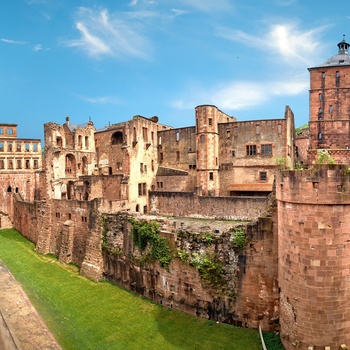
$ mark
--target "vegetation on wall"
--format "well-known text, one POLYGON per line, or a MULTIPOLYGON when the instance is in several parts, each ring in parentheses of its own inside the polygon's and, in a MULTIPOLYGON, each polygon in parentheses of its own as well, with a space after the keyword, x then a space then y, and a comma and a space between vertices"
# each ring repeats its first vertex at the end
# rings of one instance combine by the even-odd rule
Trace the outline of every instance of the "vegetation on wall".
POLYGON ((281 156, 282 157, 277 157, 276 160, 277 167, 281 170, 288 170, 287 163, 287 161, 285 157, 281 156))
POLYGON ((160 236, 160 231, 158 223, 154 221, 147 222, 145 221, 138 221, 130 217, 129 222, 133 225, 132 234, 132 238, 135 245, 140 251, 143 256, 141 263, 150 261, 158 260, 161 267, 168 269, 171 261, 173 257, 172 251, 166 239, 160 236))
POLYGON ((243 228, 236 228, 234 231, 234 235, 231 241, 233 248, 235 248, 237 250, 242 250, 246 244, 247 242, 247 237, 245 233, 244 232, 243 228))
POLYGON ((207 281, 213 286, 217 287, 222 286, 225 282, 223 271, 223 265, 219 259, 217 254, 213 253, 204 253, 200 254, 196 253, 193 253, 190 262, 191 265, 197 268, 202 278, 207 281))
POLYGON ((317 159, 316 163, 319 164, 335 164, 335 160, 332 158, 327 150, 323 150, 319 149, 317 151, 317 159))
POLYGON ((301 126, 296 128, 295 131, 296 135, 300 135, 301 134, 303 130, 308 129, 309 127, 308 123, 305 124, 301 126))

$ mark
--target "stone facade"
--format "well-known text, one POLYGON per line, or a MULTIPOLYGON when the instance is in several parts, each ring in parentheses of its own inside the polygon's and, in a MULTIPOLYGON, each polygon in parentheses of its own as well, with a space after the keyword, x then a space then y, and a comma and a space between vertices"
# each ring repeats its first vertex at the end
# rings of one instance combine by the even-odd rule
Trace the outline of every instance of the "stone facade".
POLYGON ((39 199, 42 191, 40 173, 42 166, 42 153, 40 140, 34 139, 25 139, 17 138, 17 124, 0 124, 0 174, 1 180, 0 203, 0 228, 8 228, 13 226, 14 209, 13 202, 13 196, 16 196, 26 201, 31 202, 35 199, 39 199))

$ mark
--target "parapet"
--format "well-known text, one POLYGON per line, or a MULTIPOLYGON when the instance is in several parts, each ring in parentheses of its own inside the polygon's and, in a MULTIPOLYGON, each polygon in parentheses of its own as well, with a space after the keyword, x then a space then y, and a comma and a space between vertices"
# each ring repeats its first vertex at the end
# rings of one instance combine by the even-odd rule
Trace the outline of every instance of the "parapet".
POLYGON ((279 201, 312 204, 350 204, 350 168, 342 164, 329 164, 327 165, 314 165, 312 169, 306 170, 284 171, 278 172, 276 179, 276 196, 279 201))

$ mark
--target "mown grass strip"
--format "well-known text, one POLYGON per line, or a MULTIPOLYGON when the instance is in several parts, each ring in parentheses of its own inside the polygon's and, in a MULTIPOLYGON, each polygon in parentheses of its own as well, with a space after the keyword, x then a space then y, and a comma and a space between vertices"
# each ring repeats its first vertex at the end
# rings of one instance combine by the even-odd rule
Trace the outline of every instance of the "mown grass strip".
POLYGON ((174 349, 210 349, 257 350, 261 349, 258 332, 253 330, 238 328, 197 318, 178 311, 165 309, 140 297, 107 282, 101 282, 97 283, 80 276, 76 267, 59 263, 54 257, 41 255, 34 251, 34 245, 23 237, 15 230, 0 230, 0 257, 23 288, 31 301, 63 349, 127 349, 138 350, 157 349, 161 350, 174 349))

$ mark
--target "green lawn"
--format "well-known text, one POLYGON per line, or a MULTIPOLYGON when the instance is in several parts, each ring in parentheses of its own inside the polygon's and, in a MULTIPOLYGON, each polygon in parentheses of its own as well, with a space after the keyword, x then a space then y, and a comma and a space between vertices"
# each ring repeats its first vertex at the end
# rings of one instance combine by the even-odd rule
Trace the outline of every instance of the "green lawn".
POLYGON ((63 349, 104 349, 146 350, 151 349, 163 350, 172 349, 200 349, 261 350, 258 332, 254 330, 244 329, 201 319, 173 310, 165 309, 117 286, 104 282, 96 283, 79 275, 76 267, 59 263, 54 257, 40 255, 34 251, 34 245, 22 237, 16 230, 0 230, 0 258, 7 266, 16 279, 20 282, 27 295, 48 326, 63 349))

